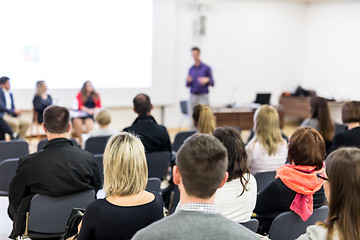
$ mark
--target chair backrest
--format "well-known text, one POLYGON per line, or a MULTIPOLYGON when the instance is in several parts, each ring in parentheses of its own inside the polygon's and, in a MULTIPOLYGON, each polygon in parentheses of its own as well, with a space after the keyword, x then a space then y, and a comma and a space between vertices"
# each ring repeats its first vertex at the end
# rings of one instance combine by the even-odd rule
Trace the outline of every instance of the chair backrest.
POLYGON ((182 114, 187 115, 188 113, 188 101, 184 100, 186 101, 180 101, 180 106, 182 114))
POLYGON ((86 140, 85 145, 85 150, 93 154, 103 154, 108 140, 110 136, 99 136, 97 137, 90 137, 86 140))
POLYGON ((159 194, 160 194, 160 190, 161 180, 158 178, 148 178, 147 187, 146 185, 146 190, 149 191, 155 192, 159 194))
POLYGON ((280 240, 297 239, 300 235, 305 233, 307 227, 314 224, 319 221, 325 221, 327 217, 329 212, 329 208, 327 206, 323 206, 314 210, 312 216, 305 222, 295 213, 291 211, 282 213, 275 218, 270 228, 269 234, 269 238, 275 240, 280 240))
POLYGON ((183 131, 185 132, 181 132, 177 133, 174 139, 174 141, 172 149, 173 151, 177 152, 186 139, 192 135, 196 133, 196 131, 183 131))
POLYGON ((242 225, 252 231, 256 233, 258 229, 259 223, 260 222, 256 219, 251 219, 248 221, 243 223, 239 223, 242 225))
POLYGON ((168 171, 171 154, 170 152, 166 151, 161 151, 163 152, 158 152, 146 153, 146 157, 148 168, 148 176, 149 178, 154 177, 161 179, 162 179, 167 175, 168 171))
POLYGON ((258 193, 265 189, 267 185, 268 185, 274 180, 276 175, 276 171, 269 171, 271 172, 266 172, 256 173, 254 176, 257 182, 257 191, 258 193))
POLYGON ((98 166, 99 171, 101 178, 101 186, 103 186, 104 180, 103 165, 103 154, 94 154, 95 159, 98 166))
POLYGON ((13 140, 9 141, 0 141, 0 162, 6 159, 15 158, 19 158, 29 154, 29 147, 27 142, 23 140, 13 140))
POLYGON ((29 213, 29 220, 28 224, 29 236, 40 234, 59 234, 59 236, 65 231, 65 227, 68 219, 73 208, 86 208, 89 203, 95 199, 95 190, 88 190, 83 192, 82 192, 60 197, 52 197, 44 195, 37 194, 31 199, 29 213))
POLYGON ((11 158, 13 159, 8 159, 1 162, 0 163, 0 196, 8 196, 9 187, 10 183, 16 174, 16 171, 18 167, 18 162, 19 158, 11 158))
POLYGON ((178 185, 176 185, 175 184, 174 189, 171 194, 169 206, 169 214, 173 214, 175 211, 178 204, 180 200, 180 192, 178 188, 178 185))
MULTIPOLYGON (((38 144, 37 146, 37 150, 38 152, 42 150, 43 150, 43 149, 48 142, 48 139, 46 138, 42 139, 41 139, 38 144)), ((73 144, 74 146, 78 146, 77 142, 76 142, 75 138, 71 138, 69 139, 73 144)))

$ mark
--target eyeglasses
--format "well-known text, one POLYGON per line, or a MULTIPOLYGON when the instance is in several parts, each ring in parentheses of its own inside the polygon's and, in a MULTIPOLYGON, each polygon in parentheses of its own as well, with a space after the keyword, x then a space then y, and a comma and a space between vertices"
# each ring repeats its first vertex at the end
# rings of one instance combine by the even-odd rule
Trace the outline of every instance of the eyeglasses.
POLYGON ((322 176, 324 172, 325 171, 321 172, 320 172, 316 174, 317 177, 322 179, 328 181, 328 178, 327 178, 323 176, 322 176))

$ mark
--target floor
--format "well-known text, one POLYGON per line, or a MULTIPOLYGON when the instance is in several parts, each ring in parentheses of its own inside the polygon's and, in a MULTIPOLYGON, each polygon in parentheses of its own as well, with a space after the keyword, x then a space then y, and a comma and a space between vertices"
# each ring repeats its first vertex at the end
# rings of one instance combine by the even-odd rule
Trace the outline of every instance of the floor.
MULTIPOLYGON (((8 237, 11 231, 12 227, 12 222, 7 215, 8 197, 5 197, 1 196, 0 199, 0 240, 4 240, 9 238, 8 237)), ((297 123, 287 123, 284 128, 283 131, 287 136, 290 136, 293 132, 297 126, 297 123)), ((36 151, 37 147, 38 140, 36 139, 31 139, 31 141, 29 141, 29 148, 31 153, 36 151)), ((169 133, 171 140, 172 142, 177 132, 179 132, 179 129, 169 129, 169 133)), ((248 137, 250 133, 251 132, 247 130, 243 130, 242 133, 242 137, 244 141, 245 142, 246 142, 248 137)), ((181 129, 181 131, 185 130, 187 129, 181 129)))

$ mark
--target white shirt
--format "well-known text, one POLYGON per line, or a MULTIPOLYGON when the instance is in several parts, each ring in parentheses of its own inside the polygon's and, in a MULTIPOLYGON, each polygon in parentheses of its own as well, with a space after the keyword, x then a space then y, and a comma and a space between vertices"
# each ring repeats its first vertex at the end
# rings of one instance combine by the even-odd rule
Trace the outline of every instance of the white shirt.
POLYGON ((9 91, 4 88, 1 90, 3 90, 5 98, 6 103, 6 107, 7 109, 11 109, 11 102, 10 91, 9 91))
POLYGON ((257 194, 257 187, 256 180, 253 175, 247 174, 246 178, 250 176, 250 179, 246 187, 248 191, 244 191, 242 195, 240 196, 241 192, 242 193, 243 187, 239 179, 234 179, 230 182, 226 182, 222 188, 217 189, 215 196, 215 204, 217 208, 223 216, 237 222, 245 222, 249 221, 256 204, 257 194))
POLYGON ((265 148, 257 141, 255 137, 248 143, 246 147, 246 151, 248 156, 248 165, 251 173, 254 175, 259 172, 276 171, 277 168, 285 164, 287 157, 288 151, 287 144, 285 140, 279 144, 277 151, 275 154, 269 156, 269 155, 265 148))

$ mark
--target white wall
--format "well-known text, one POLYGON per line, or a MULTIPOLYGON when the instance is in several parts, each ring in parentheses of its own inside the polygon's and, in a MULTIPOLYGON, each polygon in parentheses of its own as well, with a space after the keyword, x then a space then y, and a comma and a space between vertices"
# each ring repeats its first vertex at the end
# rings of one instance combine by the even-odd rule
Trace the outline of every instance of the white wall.
POLYGON ((314 89, 322 96, 333 97, 339 100, 349 100, 360 99, 359 91, 360 87, 360 5, 360 1, 341 0, 343 1, 334 1, 314 3, 310 5, 308 10, 306 39, 306 52, 304 74, 302 83, 303 87, 314 89))
MULTIPOLYGON (((272 92, 271 102, 277 105, 279 96, 282 91, 293 91, 301 81, 304 56, 304 37, 306 26, 306 4, 300 2, 275 0, 268 1, 238 0, 214 0, 206 1, 206 12, 207 20, 205 36, 199 36, 196 32, 196 23, 198 16, 197 2, 193 0, 182 0, 177 2, 177 47, 176 88, 176 97, 177 101, 188 98, 189 90, 185 88, 185 80, 189 68, 193 63, 190 50, 195 44, 201 48, 201 59, 212 67, 216 87, 210 89, 210 100, 213 105, 225 104, 233 102, 242 103, 248 103, 254 101, 256 92, 272 92)), ((179 108, 177 103, 176 107, 167 108, 167 126, 176 127, 179 108)))

